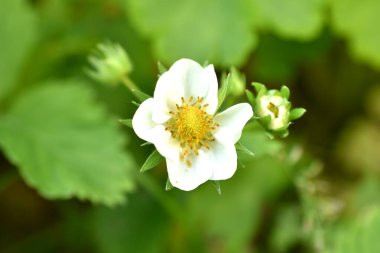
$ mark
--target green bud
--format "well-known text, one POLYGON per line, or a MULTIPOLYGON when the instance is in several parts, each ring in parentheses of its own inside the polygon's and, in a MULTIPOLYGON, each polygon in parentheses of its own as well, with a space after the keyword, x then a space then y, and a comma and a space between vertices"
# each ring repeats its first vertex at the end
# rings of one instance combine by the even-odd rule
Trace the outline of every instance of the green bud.
POLYGON ((258 95, 253 99, 251 97, 250 101, 254 101, 253 104, 255 114, 263 125, 271 132, 275 132, 277 136, 283 137, 287 136, 288 132, 288 128, 291 121, 301 117, 305 112, 306 110, 302 108, 298 108, 291 110, 291 104, 288 99, 290 94, 288 87, 282 86, 280 90, 268 90, 263 84, 257 83, 252 83, 258 95))
POLYGON ((243 95, 245 91, 246 81, 244 75, 238 72, 235 68, 231 68, 230 73, 230 87, 229 92, 234 96, 239 96, 243 95))
POLYGON ((133 67, 131 62, 127 54, 123 48, 118 44, 110 42, 105 42, 97 46, 97 51, 92 55, 88 57, 89 61, 92 68, 87 70, 87 74, 94 79, 102 83, 109 85, 115 85, 120 82, 132 71, 133 67))

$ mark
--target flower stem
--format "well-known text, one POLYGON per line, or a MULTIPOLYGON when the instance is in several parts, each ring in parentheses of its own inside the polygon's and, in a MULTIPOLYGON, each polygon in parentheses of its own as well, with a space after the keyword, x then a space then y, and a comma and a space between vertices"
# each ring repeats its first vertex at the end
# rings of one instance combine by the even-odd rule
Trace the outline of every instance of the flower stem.
POLYGON ((127 76, 124 76, 121 81, 130 91, 134 93, 135 90, 139 90, 138 86, 127 76))
POLYGON ((150 98, 151 96, 148 95, 141 91, 138 87, 132 80, 127 77, 129 76, 124 76, 121 81, 141 103, 145 101, 145 100, 150 98))

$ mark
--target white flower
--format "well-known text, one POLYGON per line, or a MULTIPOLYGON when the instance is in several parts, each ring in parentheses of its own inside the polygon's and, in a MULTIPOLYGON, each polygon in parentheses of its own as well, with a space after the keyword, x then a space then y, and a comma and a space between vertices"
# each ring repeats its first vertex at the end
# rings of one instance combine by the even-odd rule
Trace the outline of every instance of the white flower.
POLYGON ((288 127, 289 123, 289 110, 290 104, 288 100, 279 95, 269 94, 271 95, 263 95, 258 98, 259 102, 259 107, 257 113, 260 117, 270 116, 271 120, 268 126, 269 129, 274 130, 282 129, 288 127))
POLYGON ((139 137, 154 144, 160 154, 165 157, 170 182, 173 186, 186 191, 192 190, 208 180, 222 180, 230 178, 235 173, 237 166, 237 156, 234 144, 239 140, 243 127, 253 114, 252 107, 246 103, 238 104, 216 115, 218 100, 217 96, 218 90, 217 78, 212 64, 204 68, 194 61, 187 59, 180 59, 168 71, 161 75, 157 83, 153 98, 148 99, 142 103, 134 115, 132 123, 134 130, 139 137))

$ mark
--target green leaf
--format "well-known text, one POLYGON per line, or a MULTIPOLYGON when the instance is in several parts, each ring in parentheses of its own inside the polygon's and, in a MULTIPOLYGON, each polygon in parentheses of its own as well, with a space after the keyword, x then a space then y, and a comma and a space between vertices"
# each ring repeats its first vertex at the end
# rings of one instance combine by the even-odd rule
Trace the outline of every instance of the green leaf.
POLYGON ((292 109, 289 116, 290 121, 292 121, 298 119, 304 115, 306 111, 306 109, 302 108, 294 108, 296 109, 292 109))
POLYGON ((155 167, 164 159, 159 152, 155 149, 149 156, 142 166, 140 170, 140 172, 144 172, 151 169, 155 167))
POLYGON ((73 197, 111 205, 123 202, 125 198, 124 194, 133 188, 133 179, 130 173, 134 166, 134 160, 124 152, 125 136, 118 130, 116 122, 108 117, 103 108, 95 103, 94 95, 81 81, 72 81, 51 82, 23 94, 13 105, 8 113, 0 119, 0 144, 9 160, 19 167, 21 175, 30 186, 34 187, 45 197, 51 199, 67 199, 73 197))
POLYGON ((328 238, 330 239, 332 246, 332 252, 337 253, 354 253, 358 252, 365 253, 369 253, 380 252, 380 245, 378 242, 378 235, 380 231, 380 209, 377 205, 377 207, 373 207, 363 211, 353 219, 346 220, 346 223, 340 226, 334 233, 328 234, 328 238))
POLYGON ((124 125, 129 126, 127 127, 133 128, 132 121, 132 119, 120 119, 119 122, 124 125))
POLYGON ((230 84, 230 74, 229 74, 224 78, 223 79, 222 85, 221 87, 218 91, 218 103, 217 110, 218 110, 224 101, 226 97, 230 84))
POLYGON ((37 38, 37 20, 36 15, 32 12, 27 3, 27 1, 21 0, 2 0, 0 3, 0 32, 1 36, 0 59, 2 59, 0 62, 0 101, 14 88, 24 61, 37 38))
POLYGON ((165 63, 171 63, 178 59, 186 57, 201 62, 208 60, 214 64, 221 65, 228 67, 232 65, 240 65, 245 61, 248 54, 257 44, 257 36, 252 30, 252 26, 254 18, 252 14, 252 0, 246 0, 224 1, 214 0, 210 1, 196 0, 186 0, 182 1, 172 0, 164 0, 160 1, 150 0, 126 0, 126 11, 137 29, 145 35, 152 39, 153 43, 153 48, 157 58, 161 59, 165 63))
POLYGON ((380 1, 376 0, 365 0, 361 1, 349 0, 333 0, 335 1, 330 1, 332 14, 332 24, 336 31, 343 35, 349 40, 349 44, 352 54, 358 58, 370 64, 380 70, 380 52, 379 47, 380 43, 379 28, 374 24, 380 24, 380 18, 379 14, 380 6, 380 1))
POLYGON ((256 12, 255 16, 257 21, 263 27, 273 31, 282 37, 290 39, 308 40, 317 36, 323 27, 324 23, 324 16, 325 0, 310 0, 306 1, 302 0, 292 0, 288 1, 274 0, 254 0, 256 12))

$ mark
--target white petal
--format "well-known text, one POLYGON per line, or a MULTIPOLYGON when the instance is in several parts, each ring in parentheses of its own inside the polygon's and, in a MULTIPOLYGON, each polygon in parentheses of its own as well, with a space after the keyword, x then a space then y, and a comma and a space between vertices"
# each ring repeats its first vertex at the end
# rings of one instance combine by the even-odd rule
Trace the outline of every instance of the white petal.
POLYGON ((242 130, 247 122, 253 115, 252 107, 247 103, 241 103, 231 107, 219 114, 214 117, 214 119, 220 126, 215 130, 214 136, 217 140, 223 143, 230 143, 234 144, 240 139, 242 130))
POLYGON ((185 93, 188 93, 188 89, 186 88, 196 81, 202 73, 203 69, 199 64, 194 61, 187 59, 182 59, 175 62, 168 71, 161 75, 157 83, 154 94, 154 98, 158 101, 162 101, 170 109, 174 109, 176 104, 181 104, 181 97, 189 98, 191 95, 185 93))
POLYGON ((152 138, 152 142, 155 146, 158 152, 167 159, 178 160, 179 158, 180 145, 178 141, 172 137, 170 132, 165 130, 165 127, 162 125, 158 125, 154 128, 153 133, 154 137, 152 138))
POLYGON ((215 142, 210 146, 209 155, 213 168, 213 172, 211 180, 224 180, 229 178, 233 176, 237 168, 237 155, 235 147, 233 144, 224 144, 219 142, 215 142))
POLYGON ((169 178, 172 185, 182 190, 189 191, 194 189, 211 178, 212 174, 212 168, 209 157, 200 149, 199 155, 194 157, 191 162, 192 162, 191 168, 184 162, 178 161, 180 160, 175 161, 168 159, 166 160, 169 178))
POLYGON ((149 142, 153 143, 156 147, 159 153, 163 156, 167 158, 174 159, 178 159, 179 155, 179 144, 171 135, 170 131, 165 131, 165 127, 163 125, 157 124, 152 120, 152 113, 155 107, 155 101, 153 98, 149 98, 142 103, 137 110, 133 118, 132 122, 133 128, 137 136, 142 139, 149 142))
POLYGON ((205 68, 202 68, 198 63, 198 68, 193 67, 192 73, 189 73, 188 81, 185 85, 185 92, 186 98, 193 96, 194 98, 201 97, 203 98, 203 103, 209 105, 205 109, 206 113, 213 115, 217 109, 218 101, 217 93, 218 91, 218 83, 215 71, 213 65, 209 65, 205 68))
POLYGON ((162 121, 162 115, 168 115, 170 111, 175 111, 175 104, 181 105, 181 99, 184 95, 184 90, 179 79, 179 77, 169 70, 161 75, 157 82, 157 84, 154 93, 154 98, 157 102, 156 103, 156 107, 154 111, 154 115, 153 117, 155 121, 162 121))
POLYGON ((216 74, 213 65, 210 65, 204 68, 196 62, 189 59, 181 59, 174 63, 170 69, 162 75, 160 76, 154 93, 154 97, 157 102, 157 112, 154 112, 153 119, 157 122, 161 122, 166 118, 161 115, 167 115, 171 111, 175 111, 175 104, 181 105, 181 97, 183 97, 187 100, 191 97, 197 98, 198 97, 202 97, 205 104, 210 104, 205 109, 207 113, 214 114, 218 105, 217 94, 218 86, 216 74))
POLYGON ((138 137, 144 140, 149 142, 153 142, 154 136, 154 128, 156 125, 152 120, 152 112, 155 107, 155 102, 153 98, 148 98, 150 99, 145 100, 138 108, 132 119, 132 125, 135 132, 138 137))

